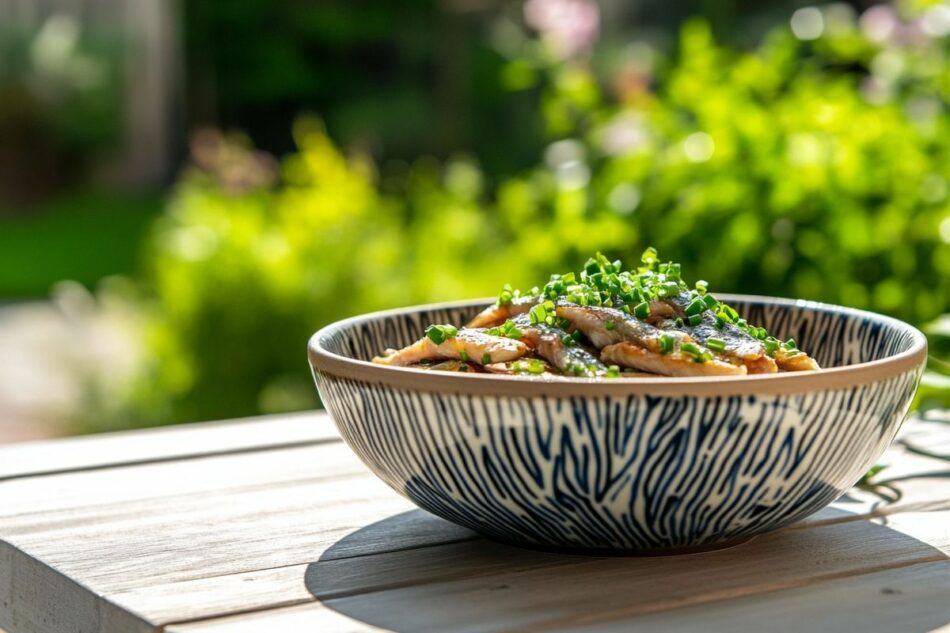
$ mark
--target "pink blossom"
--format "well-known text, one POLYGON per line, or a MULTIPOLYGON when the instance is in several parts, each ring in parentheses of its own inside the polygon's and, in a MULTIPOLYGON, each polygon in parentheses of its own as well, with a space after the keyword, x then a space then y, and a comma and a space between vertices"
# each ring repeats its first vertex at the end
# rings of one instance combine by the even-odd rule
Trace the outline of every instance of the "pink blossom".
POLYGON ((600 22, 599 8, 594 0, 528 0, 524 6, 524 13, 527 24, 541 33, 550 44, 554 53, 562 58, 574 57, 590 49, 598 35, 600 22))

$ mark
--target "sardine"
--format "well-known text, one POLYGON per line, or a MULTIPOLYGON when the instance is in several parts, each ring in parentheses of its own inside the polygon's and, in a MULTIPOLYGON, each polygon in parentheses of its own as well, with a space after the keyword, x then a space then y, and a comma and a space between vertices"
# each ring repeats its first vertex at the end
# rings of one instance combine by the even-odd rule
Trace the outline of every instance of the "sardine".
POLYGON ((540 301, 540 297, 536 296, 527 296, 513 299, 510 303, 502 305, 495 304, 485 309, 469 321, 466 327, 471 328, 484 328, 495 327, 516 316, 527 313, 530 309, 540 301))
POLYGON ((601 359, 606 362, 656 374, 681 377, 692 376, 741 375, 748 373, 746 366, 732 364, 715 358, 704 362, 696 362, 693 356, 677 351, 666 354, 655 353, 630 342, 621 342, 605 346, 601 352, 601 359))
POLYGON ((591 377, 602 376, 607 373, 607 366, 602 363, 597 355, 570 337, 570 333, 560 328, 545 324, 532 324, 527 315, 522 315, 512 320, 522 333, 522 341, 534 348, 538 355, 565 374, 581 377, 591 377))
POLYGON ((487 334, 479 330, 462 328, 454 337, 446 338, 440 345, 425 337, 402 349, 381 357, 373 358, 374 363, 399 366, 412 365, 428 359, 453 359, 473 362, 484 365, 515 360, 524 356, 530 351, 527 345, 517 340, 487 334))

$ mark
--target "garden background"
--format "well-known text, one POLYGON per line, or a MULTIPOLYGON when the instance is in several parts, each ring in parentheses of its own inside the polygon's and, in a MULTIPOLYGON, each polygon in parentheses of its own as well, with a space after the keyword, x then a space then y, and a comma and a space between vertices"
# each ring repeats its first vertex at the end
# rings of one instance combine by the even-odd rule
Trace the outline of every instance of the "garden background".
POLYGON ((309 334, 332 320, 374 309, 495 294, 505 281, 529 287, 576 266, 597 250, 633 262, 648 244, 714 289, 830 301, 891 314, 926 329, 932 356, 916 406, 950 405, 950 69, 950 3, 925 0, 812 4, 790 0, 472 0, 352 1, 0 0, 0 441, 304 409, 318 405, 303 351, 309 334))

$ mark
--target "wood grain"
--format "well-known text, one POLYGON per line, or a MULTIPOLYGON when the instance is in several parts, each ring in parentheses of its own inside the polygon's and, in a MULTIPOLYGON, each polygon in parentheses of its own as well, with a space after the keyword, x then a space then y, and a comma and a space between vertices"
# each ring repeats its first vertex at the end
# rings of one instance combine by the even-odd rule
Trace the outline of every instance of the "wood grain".
MULTIPOLYGON (((511 558, 511 566, 490 575, 427 583, 415 579, 405 587, 385 589, 396 575, 411 574, 411 565, 423 555, 439 556, 437 551, 418 551, 395 575, 369 563, 364 570, 370 580, 361 594, 332 598, 336 579, 319 575, 308 583, 308 590, 322 597, 320 602, 236 617, 167 627, 169 631, 189 632, 263 630, 300 630, 326 621, 326 608, 377 627, 401 631, 453 631, 461 623, 472 623, 472 630, 539 630, 570 625, 578 626, 810 585, 817 582, 947 559, 945 551, 950 551, 950 511, 922 515, 896 516, 887 527, 859 521, 801 530, 788 530, 764 536, 744 546, 707 554, 654 558, 593 558, 560 556, 560 564, 522 569, 521 562, 534 555, 517 550, 496 551, 495 556, 511 558), (914 537, 903 531, 913 525, 914 537)), ((486 557, 481 548, 496 549, 505 547, 481 541, 468 544, 474 558, 486 557)))
POLYGON ((0 480, 151 462, 300 445, 340 440, 326 412, 313 411, 294 414, 256 418, 245 421, 219 421, 118 433, 112 433, 46 441, 29 442, 0 447, 0 480))
POLYGON ((339 478, 357 475, 371 477, 358 459, 340 443, 226 455, 53 475, 0 482, 0 498, 5 500, 0 506, 0 525, 8 525, 6 517, 55 511, 59 512, 153 500, 160 505, 160 500, 193 494, 247 488, 274 486, 300 481, 339 478))
POLYGON ((563 633, 610 633, 635 629, 657 633, 732 633, 739 631, 817 633, 868 633, 878 631, 920 633, 935 631, 950 622, 950 561, 941 561, 812 584, 804 587, 705 604, 615 620, 552 628, 563 633))
MULTIPOLYGON (((14 474, 0 483, 0 627, 11 631, 149 631, 165 625, 175 631, 290 630, 305 626, 321 630, 445 630, 469 621, 471 630, 534 629, 609 630, 611 624, 659 623, 666 614, 683 613, 680 623, 704 622, 700 614, 715 604, 752 604, 766 596, 781 601, 823 585, 847 587, 857 602, 876 578, 904 578, 903 571, 922 569, 922 578, 944 583, 942 562, 950 548, 950 469, 946 462, 893 447, 884 458, 893 465, 878 476, 878 493, 854 489, 835 504, 794 527, 731 550, 672 558, 605 559, 547 554, 498 545, 416 509, 375 478, 331 432, 309 439, 285 441, 321 416, 308 414, 283 420, 237 423, 245 439, 218 439, 229 433, 228 425, 212 424, 213 431, 180 428, 149 432, 179 439, 155 441, 156 451, 146 452, 141 434, 132 434, 132 452, 124 452, 124 436, 97 437, 99 455, 114 455, 109 463, 72 461, 62 473, 41 465, 25 477, 14 474), (77 617, 72 628, 47 612, 58 594, 77 617), (251 435, 270 438, 255 449, 251 435), (37 592, 23 592, 24 578, 37 592), (114 456, 133 455, 132 463, 114 456)), ((948 435, 946 424, 912 425, 916 444, 939 446, 948 435)), ((920 622, 940 621, 938 606, 923 593, 915 603, 932 616, 920 622)))

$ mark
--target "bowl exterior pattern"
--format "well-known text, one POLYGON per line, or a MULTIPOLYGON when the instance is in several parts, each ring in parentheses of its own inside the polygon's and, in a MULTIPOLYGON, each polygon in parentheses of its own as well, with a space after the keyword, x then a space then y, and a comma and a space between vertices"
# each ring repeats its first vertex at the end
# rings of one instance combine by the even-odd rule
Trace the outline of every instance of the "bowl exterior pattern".
POLYGON ((546 547, 634 550, 707 545, 779 528, 819 510, 853 485, 889 444, 904 417, 920 374, 917 369, 885 381, 846 389, 785 396, 538 398, 491 397, 406 391, 317 373, 318 388, 346 442, 381 479, 419 506, 439 516, 498 539, 546 547))
MULTIPOLYGON (((648 550, 712 545, 782 527, 821 509, 854 484, 890 443, 906 414, 922 370, 921 365, 864 383, 827 386, 818 381, 805 392, 782 395, 652 395, 648 394, 565 395, 547 390, 548 395, 483 395, 426 389, 425 383, 401 386, 314 370, 317 388, 346 442, 383 481, 427 511, 497 539, 543 547, 598 550, 648 550)), ((737 297, 728 299, 751 322, 764 324, 772 333, 797 339, 826 368, 890 357, 914 346, 914 330, 870 315, 799 302, 778 302, 737 297)), ((417 339, 429 323, 462 323, 479 310, 476 304, 425 307, 358 319, 318 334, 322 347, 342 357, 367 360, 384 347, 401 347, 417 339)))

